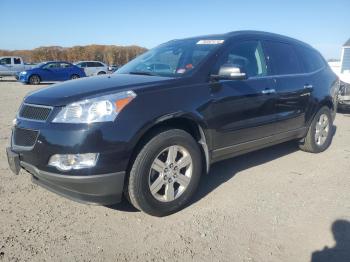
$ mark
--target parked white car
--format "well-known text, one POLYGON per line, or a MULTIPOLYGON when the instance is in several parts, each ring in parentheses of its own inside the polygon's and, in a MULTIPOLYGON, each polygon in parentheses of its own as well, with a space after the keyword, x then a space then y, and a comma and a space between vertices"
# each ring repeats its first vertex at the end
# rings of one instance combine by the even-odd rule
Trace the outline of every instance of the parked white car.
POLYGON ((4 57, 0 57, 0 76, 15 76, 17 79, 18 74, 23 71, 33 68, 36 65, 30 64, 26 64, 24 63, 22 58, 21 57, 13 56, 2 56, 4 57))
POLYGON ((84 69, 85 73, 87 76, 98 75, 106 74, 108 71, 108 66, 105 64, 99 61, 78 61, 80 62, 76 62, 75 65, 84 69))

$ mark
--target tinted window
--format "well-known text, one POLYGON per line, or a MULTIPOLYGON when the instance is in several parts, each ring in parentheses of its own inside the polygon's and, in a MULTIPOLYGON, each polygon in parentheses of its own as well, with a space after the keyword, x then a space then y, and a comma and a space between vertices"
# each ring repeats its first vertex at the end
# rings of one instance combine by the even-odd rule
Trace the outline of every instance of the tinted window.
POLYGON ((261 44, 259 41, 247 41, 245 42, 237 43, 233 44, 229 51, 224 54, 219 60, 214 69, 214 74, 218 73, 220 67, 225 64, 229 64, 233 66, 237 66, 243 69, 247 73, 248 77, 259 76, 266 75, 266 65, 264 56, 261 44))
POLYGON ((48 69, 54 69, 59 67, 60 65, 57 63, 49 63, 44 66, 43 67, 43 68, 48 69))
POLYGON ((305 72, 313 72, 318 70, 324 67, 325 65, 323 59, 320 54, 313 50, 308 48, 303 47, 299 47, 299 51, 301 59, 302 60, 305 72))
POLYGON ((2 65, 11 64, 11 58, 3 58, 0 60, 0 64, 2 65))
POLYGON ((60 67, 62 68, 66 68, 71 67, 71 64, 67 63, 60 63, 60 67))
POLYGON ((21 59, 19 58, 14 58, 14 64, 21 64, 21 59))
POLYGON ((100 65, 100 63, 96 62, 87 62, 87 67, 99 67, 100 65))
POLYGON ((278 75, 293 74, 302 73, 301 64, 298 58, 296 51, 292 45, 284 43, 267 41, 265 46, 270 66, 271 66, 271 73, 274 75, 278 75))
POLYGON ((95 65, 93 66, 98 67, 103 67, 103 65, 102 64, 98 62, 94 62, 95 65))

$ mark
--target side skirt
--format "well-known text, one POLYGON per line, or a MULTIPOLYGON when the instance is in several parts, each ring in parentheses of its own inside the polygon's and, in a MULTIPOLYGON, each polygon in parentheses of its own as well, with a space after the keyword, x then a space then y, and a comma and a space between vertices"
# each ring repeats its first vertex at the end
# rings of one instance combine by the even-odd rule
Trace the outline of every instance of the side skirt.
POLYGON ((211 152, 211 163, 217 162, 226 159, 230 158, 250 152, 267 147, 281 143, 291 140, 305 137, 308 129, 307 127, 301 128, 277 134, 259 139, 230 146, 216 149, 211 152))

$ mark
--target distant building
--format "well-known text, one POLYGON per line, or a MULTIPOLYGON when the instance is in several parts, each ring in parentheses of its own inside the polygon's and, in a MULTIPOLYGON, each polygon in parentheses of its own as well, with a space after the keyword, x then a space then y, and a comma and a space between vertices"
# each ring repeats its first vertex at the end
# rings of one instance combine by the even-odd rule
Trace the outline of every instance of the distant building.
POLYGON ((343 46, 342 50, 341 61, 341 67, 340 72, 343 74, 350 74, 350 38, 343 46))
POLYGON ((338 76, 342 82, 344 82, 348 84, 350 84, 350 39, 343 45, 341 55, 341 60, 339 61, 332 61, 328 62, 330 66, 333 70, 338 76))

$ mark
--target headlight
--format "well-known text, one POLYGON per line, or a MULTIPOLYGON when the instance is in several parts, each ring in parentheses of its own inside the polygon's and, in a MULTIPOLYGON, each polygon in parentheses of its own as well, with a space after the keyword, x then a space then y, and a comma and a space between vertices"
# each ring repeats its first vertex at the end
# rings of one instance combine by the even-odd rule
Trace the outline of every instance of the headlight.
POLYGON ((25 71, 23 71, 19 74, 26 75, 28 73, 25 71))
POLYGON ((86 123, 103 122, 114 121, 119 112, 129 103, 137 96, 133 91, 125 91, 116 94, 108 95, 95 98, 72 103, 64 107, 58 114, 54 119, 53 122, 58 123, 86 123))

